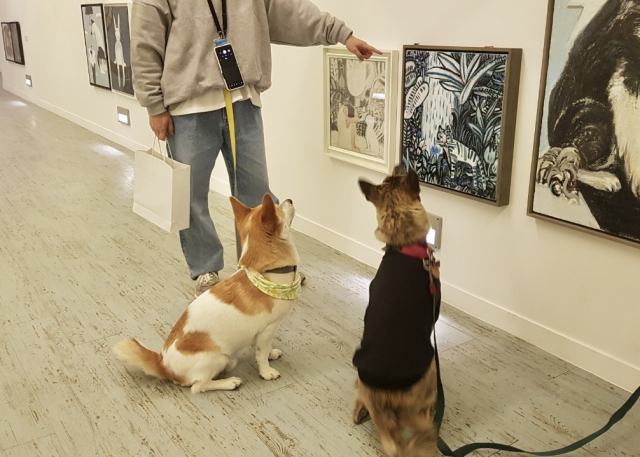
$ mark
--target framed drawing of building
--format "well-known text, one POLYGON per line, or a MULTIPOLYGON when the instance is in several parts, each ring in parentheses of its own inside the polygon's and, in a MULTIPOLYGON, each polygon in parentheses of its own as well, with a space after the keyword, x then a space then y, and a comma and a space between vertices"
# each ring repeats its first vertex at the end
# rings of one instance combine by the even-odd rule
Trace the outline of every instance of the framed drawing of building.
POLYGON ((381 55, 375 55, 365 61, 361 61, 346 49, 334 48, 324 48, 324 85, 325 150, 329 156, 385 173, 391 172, 397 161, 397 150, 395 145, 397 92, 397 51, 385 52, 381 55))
POLYGON ((413 45, 403 47, 403 84, 401 153, 403 165, 414 169, 424 185, 497 206, 507 205, 509 201, 512 160, 519 87, 521 56, 521 49, 436 47, 413 45))

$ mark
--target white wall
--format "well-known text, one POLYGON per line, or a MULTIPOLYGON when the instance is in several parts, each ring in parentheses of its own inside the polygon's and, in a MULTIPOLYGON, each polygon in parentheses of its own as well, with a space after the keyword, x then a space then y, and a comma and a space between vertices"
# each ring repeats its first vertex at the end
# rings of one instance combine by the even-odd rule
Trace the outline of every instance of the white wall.
MULTIPOLYGON (((441 253, 445 301, 631 391, 640 384, 640 339, 637 335, 640 313, 640 250, 526 217, 526 207, 542 58, 547 0, 456 0, 358 1, 316 0, 319 6, 344 19, 362 37, 384 50, 401 49, 403 44, 515 47, 523 47, 523 64, 510 205, 499 209, 431 189, 423 189, 423 200, 428 210, 445 218, 441 253)), ((274 47, 274 87, 263 96, 265 129, 272 187, 281 198, 293 198, 298 210, 296 228, 374 266, 379 262, 381 245, 373 237, 375 218, 373 208, 360 194, 356 182, 360 175, 379 182, 381 174, 328 158, 323 152, 322 50, 274 47)), ((26 68, 1 61, 5 88, 57 112, 125 146, 136 148, 151 141, 144 112, 137 108, 134 100, 89 86, 84 52, 79 0, 4 0, 0 6, 1 21, 19 20, 29 40, 25 42, 26 68), (116 122, 116 103, 131 108, 133 127, 122 126, 116 122), (24 83, 24 72, 33 75, 34 87, 28 91, 24 83)), ((211 186, 225 193, 227 186, 221 165, 215 171, 211 186)))

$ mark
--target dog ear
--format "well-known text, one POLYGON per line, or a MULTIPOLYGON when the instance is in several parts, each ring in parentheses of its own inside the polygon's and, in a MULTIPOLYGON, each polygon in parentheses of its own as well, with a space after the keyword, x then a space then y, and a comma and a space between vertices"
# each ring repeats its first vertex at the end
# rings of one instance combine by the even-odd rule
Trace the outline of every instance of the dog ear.
POLYGON ((377 199, 378 195, 378 187, 370 182, 363 180, 359 180, 358 182, 361 189, 367 200, 372 202, 377 199))
POLYGON ((406 181, 407 187, 411 195, 417 198, 420 194, 420 185, 418 176, 416 172, 411 168, 409 168, 407 175, 406 181))
POLYGON ((276 210, 276 206, 274 201, 272 197, 269 193, 266 193, 263 198, 261 214, 261 219, 264 224, 268 224, 270 223, 275 224, 278 220, 278 216, 276 210))
POLYGON ((404 166, 405 165, 400 164, 400 165, 395 166, 392 174, 395 175, 401 175, 406 174, 406 170, 404 166))
POLYGON ((230 200, 235 217, 236 221, 239 221, 245 218, 251 210, 251 209, 246 206, 240 202, 236 197, 230 196, 230 200))

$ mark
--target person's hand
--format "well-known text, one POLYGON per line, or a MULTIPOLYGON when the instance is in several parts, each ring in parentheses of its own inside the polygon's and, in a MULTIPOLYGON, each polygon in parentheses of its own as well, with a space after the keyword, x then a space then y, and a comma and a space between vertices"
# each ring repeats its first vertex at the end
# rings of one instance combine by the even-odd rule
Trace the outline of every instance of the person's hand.
POLYGON ((173 136, 175 132, 174 129, 174 125, 170 114, 168 111, 161 114, 154 116, 149 116, 149 123, 151 128, 158 138, 160 140, 165 141, 168 135, 173 136))
POLYGON ((382 52, 370 45, 364 41, 352 35, 346 40, 345 44, 348 50, 354 54, 359 60, 363 60, 368 59, 375 53, 380 55, 382 52))

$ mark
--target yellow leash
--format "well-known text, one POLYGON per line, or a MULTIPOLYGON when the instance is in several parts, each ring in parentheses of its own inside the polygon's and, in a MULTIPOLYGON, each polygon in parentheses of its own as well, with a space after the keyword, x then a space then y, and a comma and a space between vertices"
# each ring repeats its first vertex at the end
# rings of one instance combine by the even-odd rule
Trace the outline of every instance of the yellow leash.
MULTIPOLYGON (((231 145, 233 161, 234 178, 233 195, 238 199, 237 174, 237 165, 236 144, 235 125, 234 116, 231 93, 227 89, 223 89, 228 123, 229 127, 231 145)), ((242 249, 241 239, 236 224, 235 228, 236 236, 236 243, 237 259, 240 260, 242 249)))
POLYGON ((230 134, 232 152, 234 169, 234 173, 235 175, 237 166, 236 149, 235 125, 231 94, 227 89, 222 90, 224 93, 225 103, 228 121, 230 134))

